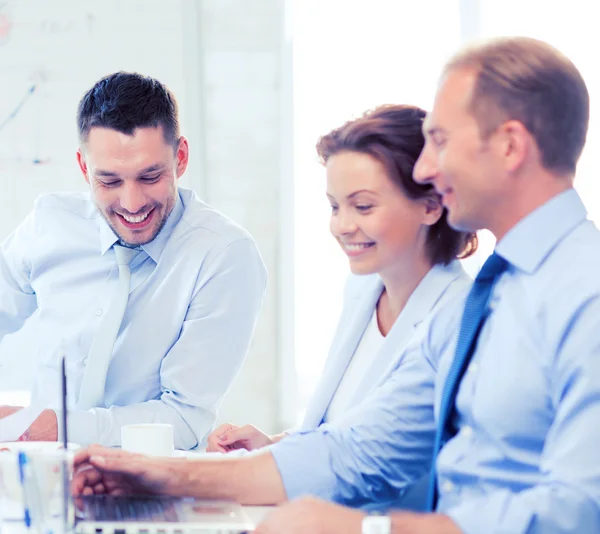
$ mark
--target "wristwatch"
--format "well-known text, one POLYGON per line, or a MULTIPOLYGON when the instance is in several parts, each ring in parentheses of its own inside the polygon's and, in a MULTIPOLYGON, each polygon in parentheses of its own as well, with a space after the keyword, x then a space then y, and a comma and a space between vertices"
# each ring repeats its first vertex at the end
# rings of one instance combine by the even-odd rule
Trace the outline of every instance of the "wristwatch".
POLYGON ((391 528, 392 524, 390 516, 382 515, 369 515, 364 517, 362 521, 362 534, 391 534, 391 528))

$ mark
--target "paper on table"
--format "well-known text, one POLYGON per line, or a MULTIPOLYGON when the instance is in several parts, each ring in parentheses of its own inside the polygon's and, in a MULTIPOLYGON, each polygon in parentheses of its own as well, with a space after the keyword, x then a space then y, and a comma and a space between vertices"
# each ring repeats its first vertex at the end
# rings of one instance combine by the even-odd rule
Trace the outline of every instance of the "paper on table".
POLYGON ((11 441, 17 441, 23 434, 40 415, 44 409, 48 407, 48 393, 43 384, 49 382, 44 380, 43 374, 52 373, 57 375, 56 370, 45 361, 38 369, 38 374, 37 374, 29 406, 11 415, 0 420, 0 442, 11 441))
POLYGON ((42 412, 45 408, 45 404, 40 402, 39 399, 33 399, 30 406, 0 420, 0 441, 17 441, 22 434, 26 431, 42 412))

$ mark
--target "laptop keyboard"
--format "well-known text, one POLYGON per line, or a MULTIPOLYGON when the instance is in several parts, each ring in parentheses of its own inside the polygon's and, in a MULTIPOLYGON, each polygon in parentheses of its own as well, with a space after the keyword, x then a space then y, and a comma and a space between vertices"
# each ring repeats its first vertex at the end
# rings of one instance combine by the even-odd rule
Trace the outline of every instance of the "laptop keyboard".
POLYGON ((75 497, 77 525, 74 531, 78 534, 250 534, 243 529, 237 528, 199 526, 195 525, 192 529, 185 523, 181 523, 180 511, 181 498, 162 496, 134 497, 95 495, 75 497), (115 523, 127 523, 127 525, 114 526, 115 523), (162 526, 154 525, 161 522, 162 526))
POLYGON ((147 522, 175 522, 179 521, 176 504, 177 499, 166 497, 116 497, 96 495, 90 498, 83 498, 83 511, 81 519, 98 522, 142 521, 147 522))

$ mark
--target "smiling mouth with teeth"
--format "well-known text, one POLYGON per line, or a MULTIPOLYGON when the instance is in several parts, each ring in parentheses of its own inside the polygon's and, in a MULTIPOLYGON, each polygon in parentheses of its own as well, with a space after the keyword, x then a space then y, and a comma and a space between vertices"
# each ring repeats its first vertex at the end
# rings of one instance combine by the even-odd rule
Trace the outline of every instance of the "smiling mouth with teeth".
POLYGON ((132 216, 127 215, 119 213, 117 214, 121 217, 128 223, 133 224, 137 224, 141 223, 146 220, 153 210, 151 210, 146 213, 142 215, 132 216))
POLYGON ((344 248, 348 250, 360 250, 368 248, 374 246, 374 243, 361 243, 357 244, 344 244, 344 248))

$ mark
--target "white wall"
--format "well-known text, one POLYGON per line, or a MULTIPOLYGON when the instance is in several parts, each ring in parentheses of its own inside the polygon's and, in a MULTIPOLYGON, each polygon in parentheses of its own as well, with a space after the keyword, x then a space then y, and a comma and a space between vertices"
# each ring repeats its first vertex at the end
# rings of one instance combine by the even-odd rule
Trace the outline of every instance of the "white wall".
POLYGON ((241 374, 224 401, 218 420, 238 423, 252 423, 268 431, 279 430, 278 387, 278 327, 280 315, 278 304, 279 227, 280 183, 283 113, 281 104, 284 4, 283 0, 263 0, 256 2, 241 0, 205 0, 199 14, 203 69, 205 131, 205 172, 204 197, 212 205, 233 218, 249 230, 256 239, 269 272, 269 279, 266 297, 249 356, 241 374))
POLYGON ((384 104, 415 104, 429 110, 432 103, 438 76, 443 64, 460 43, 459 0, 422 0, 418 2, 379 0, 294 0, 294 196, 296 229, 294 241, 297 255, 295 285, 295 346, 299 413, 305 408, 320 377, 341 310, 343 286, 348 272, 348 259, 329 233, 330 206, 325 195, 325 171, 317 160, 315 146, 318 137, 369 109, 384 104), (434 39, 423 39, 424 24, 434 39), (430 14, 436 12, 436 18, 429 20, 430 14))

